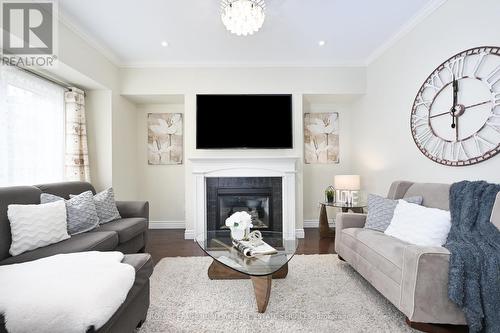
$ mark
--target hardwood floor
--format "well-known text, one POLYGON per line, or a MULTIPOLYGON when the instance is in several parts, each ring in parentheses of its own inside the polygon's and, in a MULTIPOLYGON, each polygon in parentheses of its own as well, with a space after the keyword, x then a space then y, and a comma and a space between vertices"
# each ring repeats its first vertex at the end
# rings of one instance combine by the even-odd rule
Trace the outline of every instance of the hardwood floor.
MULTIPOLYGON (((165 229, 163 230, 150 230, 148 245, 145 251, 152 255, 155 264, 165 257, 171 257, 204 256, 205 254, 193 240, 184 240, 184 229, 165 229)), ((305 238, 299 240, 297 254, 323 254, 334 253, 334 238, 320 238, 319 229, 305 229, 305 238)))

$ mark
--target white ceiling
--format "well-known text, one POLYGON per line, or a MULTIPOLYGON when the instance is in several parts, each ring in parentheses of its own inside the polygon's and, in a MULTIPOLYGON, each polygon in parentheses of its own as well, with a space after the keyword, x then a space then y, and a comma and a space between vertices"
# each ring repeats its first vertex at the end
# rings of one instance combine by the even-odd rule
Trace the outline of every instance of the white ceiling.
POLYGON ((123 66, 214 65, 324 66, 335 65, 363 65, 423 17, 442 4, 443 0, 266 0, 266 19, 261 30, 252 36, 236 36, 227 31, 221 22, 219 14, 220 1, 216 0, 60 0, 59 5, 65 22, 84 36, 116 63, 123 66), (321 48, 318 44, 318 40, 325 40, 327 44, 321 48), (161 47, 161 41, 168 41, 169 47, 161 47))

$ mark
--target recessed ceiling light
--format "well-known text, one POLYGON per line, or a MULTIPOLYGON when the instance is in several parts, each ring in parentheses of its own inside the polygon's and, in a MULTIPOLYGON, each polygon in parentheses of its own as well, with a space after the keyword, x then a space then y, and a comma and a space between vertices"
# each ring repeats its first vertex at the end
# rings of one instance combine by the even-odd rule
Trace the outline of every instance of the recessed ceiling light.
POLYGON ((323 40, 319 40, 321 41, 318 41, 318 45, 320 46, 324 46, 326 43, 327 42, 323 40))
POLYGON ((168 47, 168 45, 169 45, 167 41, 162 41, 161 44, 162 47, 168 47))

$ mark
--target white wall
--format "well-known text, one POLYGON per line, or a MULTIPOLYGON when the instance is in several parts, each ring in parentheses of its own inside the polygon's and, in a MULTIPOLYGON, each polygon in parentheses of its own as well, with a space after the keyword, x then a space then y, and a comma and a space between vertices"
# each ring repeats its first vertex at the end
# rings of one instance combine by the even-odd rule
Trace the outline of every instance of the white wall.
POLYGON ((116 200, 137 200, 141 198, 138 194, 137 146, 138 148, 136 116, 137 112, 135 105, 121 96, 114 94, 112 99, 113 103, 112 108, 112 125, 111 129, 112 135, 112 182, 115 194, 116 200))
POLYGON ((68 82, 93 86, 94 90, 98 86, 112 90, 116 90, 118 86, 119 72, 119 68, 111 62, 77 33, 66 25, 60 22, 58 28, 59 31, 58 60, 61 64, 60 68, 55 68, 54 71, 68 81, 68 82))
POLYGON ((496 0, 473 1, 469 0, 450 0, 428 17, 367 68, 367 95, 356 105, 354 133, 355 169, 361 174, 364 187, 371 192, 386 194, 392 180, 403 179, 424 182, 441 182, 448 183, 465 179, 483 179, 494 182, 500 183, 500 155, 474 166, 462 167, 446 167, 431 161, 420 152, 414 143, 411 135, 409 121, 411 107, 419 87, 429 74, 442 62, 456 53, 472 47, 488 45, 500 46, 500 1, 496 0))
POLYGON ((152 104, 150 105, 138 105, 136 116, 136 146, 137 152, 135 161, 138 174, 138 197, 142 200, 148 200, 150 203, 150 221, 152 229, 156 225, 183 228, 185 216, 185 169, 184 165, 148 165, 147 150, 147 142, 148 138, 147 129, 147 113, 184 113, 184 106, 181 104, 152 104))
POLYGON ((97 191, 102 190, 108 187, 112 186, 112 167, 113 163, 112 158, 112 134, 111 130, 112 122, 112 93, 108 90, 90 90, 86 92, 86 108, 87 134, 91 180, 97 191))
POLYGON ((323 93, 328 94, 333 93, 338 94, 365 93, 365 67, 311 67, 307 68, 297 67, 214 67, 212 68, 123 68, 120 72, 121 93, 126 95, 143 94, 175 94, 198 93, 240 93, 244 92, 261 93, 323 93))

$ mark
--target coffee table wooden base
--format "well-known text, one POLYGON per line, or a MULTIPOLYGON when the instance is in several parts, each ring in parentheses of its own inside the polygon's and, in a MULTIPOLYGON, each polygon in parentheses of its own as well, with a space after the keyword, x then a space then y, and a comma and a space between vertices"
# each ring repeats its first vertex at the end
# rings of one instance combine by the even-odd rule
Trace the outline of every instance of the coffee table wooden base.
POLYGON ((236 271, 214 260, 213 261, 208 270, 208 275, 211 280, 240 279, 251 279, 253 284, 254 292, 258 310, 259 313, 263 313, 266 311, 270 295, 272 283, 272 279, 281 279, 286 277, 288 273, 288 264, 286 264, 279 270, 273 274, 264 276, 252 276, 236 271))
MULTIPOLYGON (((208 277, 212 280, 240 279, 250 279, 250 276, 232 269, 220 263, 215 260, 214 259, 208 269, 208 277)), ((272 279, 282 279, 286 277, 288 273, 288 264, 285 264, 281 269, 272 274, 272 279)))
POLYGON ((252 276, 251 278, 254 289, 254 292, 256 300, 258 311, 260 313, 265 313, 269 300, 271 289, 272 282, 272 278, 271 274, 266 276, 252 276))

